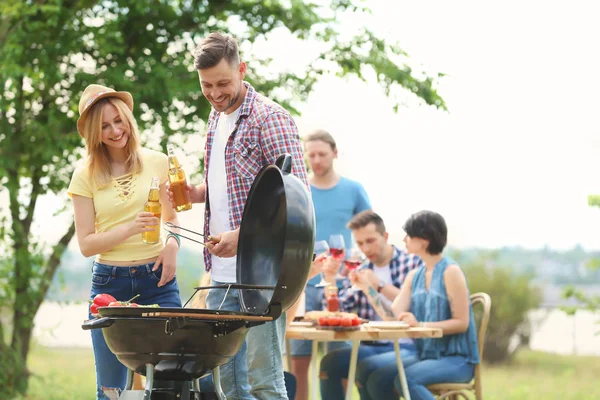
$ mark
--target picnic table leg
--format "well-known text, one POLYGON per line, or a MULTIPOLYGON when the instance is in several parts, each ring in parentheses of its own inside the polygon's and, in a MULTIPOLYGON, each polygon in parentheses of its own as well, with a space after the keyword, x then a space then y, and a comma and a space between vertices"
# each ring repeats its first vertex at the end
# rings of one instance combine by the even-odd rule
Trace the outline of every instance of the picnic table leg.
POLYGON ((350 363, 350 367, 348 377, 346 391, 346 395, 345 400, 351 400, 355 381, 356 368, 358 352, 360 341, 358 340, 353 340, 352 345, 350 363))
POLYGON ((397 364, 399 376, 400 381, 402 390, 402 397, 406 400, 410 400, 410 394, 408 388, 407 382, 400 351, 398 340, 394 340, 394 347, 396 355, 397 364))
POLYGON ((320 384, 319 375, 318 352, 318 346, 319 342, 313 339, 312 344, 311 358, 310 365, 311 381, 309 384, 311 387, 311 394, 310 398, 313 400, 317 400, 319 397, 319 392, 320 384))

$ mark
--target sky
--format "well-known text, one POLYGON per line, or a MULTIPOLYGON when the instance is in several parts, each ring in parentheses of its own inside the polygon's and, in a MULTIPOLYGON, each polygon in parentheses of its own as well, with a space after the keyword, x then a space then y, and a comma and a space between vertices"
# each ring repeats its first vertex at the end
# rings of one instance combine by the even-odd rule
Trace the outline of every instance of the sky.
MULTIPOLYGON (((375 82, 363 82, 353 78, 323 77, 300 109, 302 113, 296 120, 302 136, 315 128, 327 129, 336 138, 340 152, 335 168, 343 175, 363 183, 376 211, 384 218, 393 242, 401 243, 403 222, 412 213, 422 209, 436 210, 445 217, 449 226, 449 245, 456 247, 484 247, 521 246, 531 248, 546 246, 561 250, 580 244, 588 250, 600 249, 600 209, 587 207, 587 194, 600 193, 600 182, 596 160, 600 154, 600 56, 597 51, 600 28, 596 18, 600 6, 593 1, 434 1, 375 0, 366 2, 373 12, 370 17, 348 17, 340 22, 348 35, 365 21, 381 36, 398 41, 414 63, 433 73, 446 73, 437 89, 449 108, 448 112, 417 104, 408 94, 398 93, 407 104, 394 113, 393 102, 375 82)), ((274 68, 300 70, 315 52, 315 44, 300 44, 284 32, 278 31, 267 41, 246 45, 245 49, 274 57, 274 68)), ((68 217, 51 217, 48 211, 60 207, 65 197, 48 196, 36 216, 35 232, 58 236, 69 222, 68 217)), ((197 205, 184 217, 190 229, 201 229, 202 206, 197 205)), ((0 205, 6 206, 7 199, 0 196, 0 205)))
POLYGON ((479 246, 492 247, 517 245, 532 248, 547 246, 558 249, 570 248, 578 243, 589 249, 600 249, 600 210, 587 207, 587 194, 600 192, 596 159, 600 153, 600 76, 600 57, 597 51, 600 28, 594 17, 600 7, 592 2, 520 1, 485 2, 477 1, 443 1, 395 2, 373 1, 371 5, 376 27, 385 35, 398 40, 414 61, 422 63, 426 68, 448 74, 438 89, 450 108, 447 114, 430 107, 404 108, 394 115, 392 105, 375 85, 326 78, 310 97, 300 119, 301 130, 306 131, 319 127, 327 128, 338 140, 341 152, 337 166, 341 173, 362 183, 371 197, 374 207, 384 218, 393 237, 400 241, 402 224, 409 214, 424 208, 440 212, 449 224, 449 244, 459 247, 479 246))

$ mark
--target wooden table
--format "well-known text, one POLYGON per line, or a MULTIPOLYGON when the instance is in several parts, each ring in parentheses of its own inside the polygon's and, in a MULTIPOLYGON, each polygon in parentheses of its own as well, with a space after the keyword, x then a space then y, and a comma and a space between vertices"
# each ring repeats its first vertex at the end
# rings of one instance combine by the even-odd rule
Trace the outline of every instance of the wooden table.
POLYGON ((403 338, 438 338, 442 337, 442 330, 430 328, 415 328, 381 329, 374 328, 363 325, 360 330, 352 331, 343 331, 323 330, 312 327, 301 326, 292 322, 286 333, 286 338, 290 339, 309 340, 313 341, 312 346, 311 369, 311 376, 312 390, 311 399, 316 400, 318 397, 318 378, 317 351, 319 342, 346 341, 352 341, 352 346, 347 386, 346 391, 346 400, 351 400, 355 378, 358 350, 361 341, 365 340, 369 341, 378 340, 393 340, 395 349, 399 376, 403 392, 403 396, 405 400, 410 400, 410 395, 408 391, 405 373, 402 362, 398 339, 403 338))

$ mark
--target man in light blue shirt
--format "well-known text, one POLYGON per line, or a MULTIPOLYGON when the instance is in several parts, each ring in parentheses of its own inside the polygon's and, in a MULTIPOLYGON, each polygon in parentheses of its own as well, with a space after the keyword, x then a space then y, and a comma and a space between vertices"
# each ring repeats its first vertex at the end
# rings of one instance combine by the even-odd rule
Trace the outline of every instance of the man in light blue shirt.
MULTIPOLYGON (((328 241, 331 234, 343 234, 346 250, 352 249, 353 244, 353 240, 351 232, 346 226, 348 222, 353 216, 362 211, 371 209, 369 199, 363 186, 358 182, 338 175, 338 180, 334 187, 326 188, 320 188, 311 182, 311 189, 312 197, 315 209, 316 221, 316 240, 323 240, 328 241)), ((315 277, 308 283, 314 285, 319 281, 320 277, 315 277)))
MULTIPOLYGON (((352 233, 347 226, 352 217, 362 211, 371 209, 370 201, 364 187, 358 182, 339 175, 335 170, 333 165, 338 153, 335 140, 329 133, 323 130, 316 130, 304 138, 304 150, 311 172, 309 179, 316 218, 316 241, 322 240, 329 241, 330 236, 334 234, 343 234, 346 252, 353 247, 352 233)), ((311 341, 291 340, 292 370, 297 380, 296 400, 304 400, 308 399, 308 372, 311 356, 311 341)), ((322 276, 318 275, 307 282, 305 293, 305 311, 322 310, 323 288, 315 286, 320 282, 322 276)), ((343 342, 331 342, 328 349, 347 345, 343 342)))

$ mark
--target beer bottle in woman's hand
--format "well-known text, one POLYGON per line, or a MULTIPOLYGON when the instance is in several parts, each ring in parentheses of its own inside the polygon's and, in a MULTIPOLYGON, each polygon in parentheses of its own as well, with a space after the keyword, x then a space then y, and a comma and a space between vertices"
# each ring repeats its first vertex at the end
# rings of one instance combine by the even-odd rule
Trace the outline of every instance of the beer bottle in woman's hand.
POLYGON ((158 218, 158 225, 153 226, 149 226, 146 228, 155 228, 154 230, 145 232, 142 233, 142 239, 144 243, 151 244, 155 244, 159 242, 160 238, 160 229, 161 213, 162 209, 161 204, 159 198, 159 177, 153 177, 151 183, 151 187, 149 192, 148 199, 144 206, 144 211, 152 213, 154 217, 158 218))

